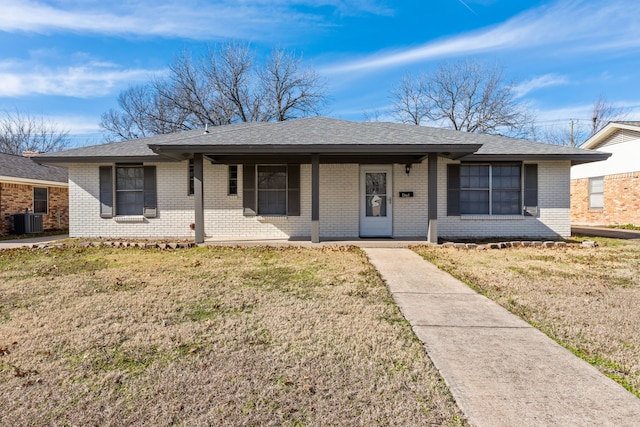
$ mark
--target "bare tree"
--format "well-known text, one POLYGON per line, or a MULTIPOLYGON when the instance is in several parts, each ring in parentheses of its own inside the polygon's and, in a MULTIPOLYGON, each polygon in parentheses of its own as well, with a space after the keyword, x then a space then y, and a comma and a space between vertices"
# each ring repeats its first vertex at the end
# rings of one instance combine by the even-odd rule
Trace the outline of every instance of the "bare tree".
POLYGON ((222 101, 231 106, 229 122, 234 119, 241 122, 256 121, 265 121, 266 119, 263 115, 263 102, 264 95, 259 91, 253 55, 248 45, 231 42, 224 45, 220 48, 209 52, 208 67, 203 70, 211 87, 217 91, 222 101))
POLYGON ((69 131, 60 129, 56 123, 43 117, 27 114, 17 111, 12 113, 5 113, 0 119, 0 152, 19 155, 26 151, 50 152, 62 150, 70 144, 69 131))
POLYGON ((366 122, 379 122, 383 121, 382 118, 382 112, 378 109, 374 109, 370 110, 367 110, 363 111, 363 121, 366 122))
POLYGON ((583 128, 574 122, 573 133, 572 135, 571 125, 563 126, 538 126, 532 139, 535 140, 544 142, 555 145, 570 146, 573 137, 574 141, 578 133, 583 128))
POLYGON ((425 119, 429 119, 430 108, 428 102, 428 90, 426 82, 426 75, 422 74, 417 76, 406 74, 401 79, 399 83, 392 88, 391 96, 393 104, 393 114, 400 122, 420 125, 425 119))
POLYGON ((119 110, 111 109, 101 115, 100 127, 109 133, 108 139, 125 140, 169 133, 201 127, 208 123, 219 124, 222 119, 215 114, 215 108, 210 105, 210 95, 211 91, 201 75, 199 70, 194 67, 189 57, 183 54, 171 64, 168 77, 164 79, 155 78, 147 84, 132 86, 120 93, 118 100, 119 110))
POLYGON ((110 110, 102 115, 101 127, 115 139, 129 139, 202 127, 206 125, 222 125, 236 122, 285 120, 317 114, 326 101, 323 82, 314 71, 302 67, 301 58, 283 49, 274 49, 269 59, 262 65, 256 65, 254 53, 248 45, 230 42, 210 49, 206 55, 194 61, 185 51, 173 61, 165 78, 156 78, 147 84, 139 87, 132 87, 121 93, 118 102, 121 110, 110 110))
POLYGON ((393 112, 402 122, 420 124, 427 120, 438 125, 466 132, 480 133, 520 135, 527 133, 533 118, 523 104, 517 101, 512 84, 504 82, 502 72, 497 67, 487 68, 478 62, 465 61, 453 63, 445 63, 433 72, 416 76, 407 75, 391 90, 391 98, 393 105, 393 112))
POLYGON ((324 82, 314 70, 302 68, 302 58, 280 48, 272 50, 271 56, 259 75, 267 116, 269 120, 283 121, 302 116, 318 114, 326 102, 324 82))
POLYGON ((101 115, 100 126, 107 131, 116 139, 130 139, 139 138, 186 129, 187 116, 185 112, 173 105, 170 100, 162 96, 154 85, 149 84, 132 86, 118 95, 118 103, 120 110, 111 109, 101 115))
POLYGON ((592 113, 591 134, 592 136, 605 126, 611 121, 622 120, 629 114, 628 110, 622 107, 609 103, 605 95, 601 94, 593 101, 592 113))
POLYGON ((572 146, 580 146, 588 139, 612 121, 620 120, 624 120, 629 113, 627 109, 608 102, 607 98, 601 94, 594 101, 592 105, 592 115, 591 119, 568 119, 566 125, 558 126, 539 126, 536 130, 536 139, 552 144, 572 146))

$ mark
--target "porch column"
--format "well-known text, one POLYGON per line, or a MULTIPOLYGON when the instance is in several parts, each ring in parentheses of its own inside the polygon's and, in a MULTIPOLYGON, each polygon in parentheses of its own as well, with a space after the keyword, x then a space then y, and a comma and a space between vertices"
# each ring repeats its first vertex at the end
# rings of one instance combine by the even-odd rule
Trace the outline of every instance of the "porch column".
POLYGON ((311 205, 311 239, 312 243, 319 243, 320 241, 319 235, 320 227, 319 219, 320 201, 320 185, 319 181, 320 177, 319 166, 319 154, 312 154, 311 193, 312 202, 311 205))
POLYGON ((437 198, 438 194, 437 185, 437 163, 438 157, 437 153, 429 153, 428 156, 428 225, 427 240, 431 243, 437 244, 438 240, 437 223, 437 198))
POLYGON ((200 244, 204 242, 204 211, 203 188, 203 154, 198 153, 194 155, 193 163, 194 167, 194 187, 195 209, 195 243, 200 244))

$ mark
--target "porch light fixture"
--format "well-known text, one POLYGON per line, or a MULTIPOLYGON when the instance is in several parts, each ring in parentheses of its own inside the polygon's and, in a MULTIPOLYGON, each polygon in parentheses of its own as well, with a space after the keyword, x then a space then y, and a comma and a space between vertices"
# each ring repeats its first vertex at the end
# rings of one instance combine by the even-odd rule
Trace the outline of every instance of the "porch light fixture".
POLYGON ((412 165, 410 164, 406 164, 405 167, 405 171, 407 175, 409 175, 411 170, 412 165))

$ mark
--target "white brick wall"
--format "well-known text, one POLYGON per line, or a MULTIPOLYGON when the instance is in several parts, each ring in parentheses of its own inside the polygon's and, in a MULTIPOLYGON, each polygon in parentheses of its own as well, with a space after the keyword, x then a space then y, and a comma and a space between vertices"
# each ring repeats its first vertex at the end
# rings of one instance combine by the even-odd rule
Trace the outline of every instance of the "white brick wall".
MULTIPOLYGON (((194 197, 187 194, 188 187, 188 163, 157 163, 158 218, 145 219, 141 222, 131 223, 123 223, 114 218, 100 218, 98 165, 73 165, 69 166, 70 198, 70 236, 75 237, 128 237, 137 238, 178 237, 193 237, 193 232, 189 226, 194 220, 194 197)), ((238 196, 227 196, 228 184, 227 165, 214 165, 204 162, 204 177, 205 233, 206 237, 225 238, 285 238, 291 236, 310 236, 310 165, 301 165, 301 217, 244 217, 242 205, 242 166, 238 167, 238 196)))
POLYGON ((69 165, 70 231, 70 237, 132 237, 136 238, 157 237, 188 237, 193 235, 188 225, 194 221, 194 205, 193 198, 187 196, 188 184, 188 167, 186 162, 182 163, 157 163, 157 187, 158 217, 147 219, 134 223, 120 223, 112 218, 101 218, 100 213, 98 164, 69 165))
POLYGON ((558 161, 534 162, 538 164, 538 195, 539 217, 531 217, 515 216, 506 218, 497 216, 491 217, 447 217, 446 163, 453 163, 445 159, 439 159, 438 166, 438 228, 439 236, 453 239, 458 238, 506 237, 565 238, 570 236, 570 161, 558 161))
POLYGON ((420 164, 413 164, 409 174, 407 176, 404 164, 395 164, 393 170, 393 233, 395 237, 415 237, 426 238, 428 225, 428 172, 427 161, 420 164), (413 192, 413 198, 399 198, 400 191, 407 192, 413 192))
POLYGON ((355 237, 359 235, 359 166, 355 164, 320 164, 320 238, 355 237))
POLYGON ((238 164, 238 196, 227 196, 228 174, 226 165, 212 165, 205 161, 204 170, 205 227, 205 236, 212 238, 239 238, 282 239, 290 237, 310 236, 311 199, 310 188, 311 165, 301 165, 301 215, 286 217, 257 216, 253 217, 243 215, 242 200, 243 195, 242 166, 238 164))
MULTIPOLYGON (((356 164, 336 164, 326 165, 322 164, 320 168, 320 232, 321 238, 342 237, 359 237, 360 193, 360 167, 356 164)), ((393 237, 425 237, 427 225, 427 167, 426 163, 413 165, 409 176, 405 171, 405 165, 395 164, 393 168, 392 187, 393 231, 393 237), (414 198, 399 198, 399 191, 414 191, 414 198)))
MULTIPOLYGON (((135 238, 194 237, 188 225, 194 222, 194 196, 187 196, 188 174, 188 163, 157 163, 158 217, 135 223, 122 223, 113 218, 105 219, 100 217, 98 164, 69 165, 70 216, 70 236, 75 237, 135 238)), ((446 159, 440 159, 438 169, 438 228, 440 236, 455 237, 523 236, 542 237, 569 237, 569 161, 539 162, 539 218, 491 219, 464 219, 446 216, 446 159)), ((227 167, 204 162, 205 235, 209 238, 250 238, 261 239, 299 237, 310 237, 311 230, 311 165, 301 165, 301 217, 244 217, 242 206, 242 166, 238 166, 238 196, 227 196, 227 167)), ((356 164, 321 164, 320 169, 320 239, 355 237, 359 235, 360 189, 360 167, 356 164)), ((427 232, 428 184, 427 164, 413 164, 410 174, 406 174, 404 165, 393 165, 393 236, 424 238, 427 232), (414 198, 399 198, 399 191, 413 191, 414 198)))

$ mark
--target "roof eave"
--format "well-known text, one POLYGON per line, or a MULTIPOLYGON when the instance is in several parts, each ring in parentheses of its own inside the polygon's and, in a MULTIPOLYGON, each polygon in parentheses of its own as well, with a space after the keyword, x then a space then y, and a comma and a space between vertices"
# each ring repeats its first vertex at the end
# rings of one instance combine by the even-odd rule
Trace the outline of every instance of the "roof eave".
POLYGON ((39 156, 31 158, 37 163, 42 164, 58 165, 63 164, 86 163, 131 163, 162 162, 173 162, 175 159, 157 155, 151 155, 147 156, 76 156, 72 157, 68 156, 39 156))
POLYGON ((613 122, 609 122, 606 126, 601 129, 584 142, 580 147, 584 149, 593 149, 598 146, 598 144, 618 130, 629 130, 640 131, 640 126, 636 126, 628 124, 622 123, 613 122))
POLYGON ((0 176, 0 182, 16 183, 28 185, 37 185, 53 187, 68 187, 68 181, 59 181, 40 179, 35 179, 19 177, 5 176, 0 176))
POLYGON ((612 155, 611 153, 597 152, 589 152, 591 153, 577 154, 473 154, 459 158, 460 161, 468 161, 479 162, 484 161, 499 162, 518 161, 567 160, 571 161, 571 166, 575 165, 600 161, 605 160, 612 155))

